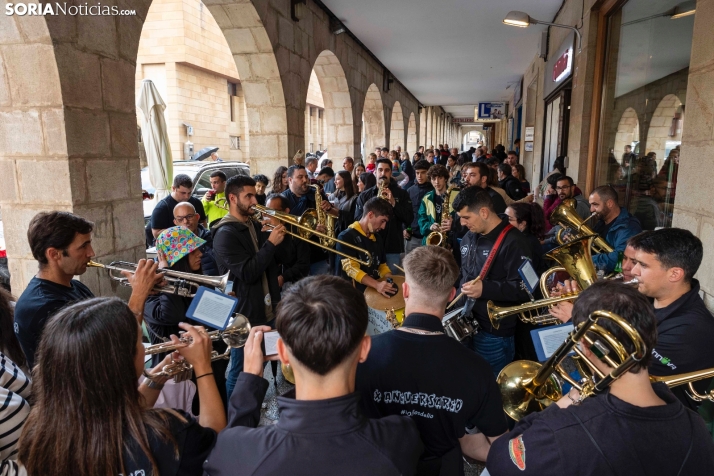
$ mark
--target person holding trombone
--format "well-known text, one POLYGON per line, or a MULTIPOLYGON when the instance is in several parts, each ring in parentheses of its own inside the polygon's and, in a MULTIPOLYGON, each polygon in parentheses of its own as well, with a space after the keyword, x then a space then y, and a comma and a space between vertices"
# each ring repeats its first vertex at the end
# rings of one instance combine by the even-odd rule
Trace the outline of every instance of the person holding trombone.
MULTIPOLYGON (((707 475, 714 474, 714 444, 700 416, 687 408, 670 392, 664 383, 651 383, 648 368, 657 338, 656 319, 651 305, 646 297, 630 286, 612 281, 598 281, 582 292, 573 307, 573 324, 577 326, 588 320, 595 311, 608 311, 618 315, 637 332, 643 345, 640 358, 604 391, 583 399, 575 388, 541 412, 532 413, 518 422, 514 429, 494 442, 488 455, 487 470, 491 476, 560 474, 597 475, 610 474, 707 475)), ((602 354, 603 348, 597 340, 592 345, 585 338, 578 343, 585 357, 605 375, 616 374, 611 366, 597 356, 602 354)), ((636 347, 623 328, 609 319, 598 319, 597 324, 624 346, 626 354, 636 354, 636 347)))

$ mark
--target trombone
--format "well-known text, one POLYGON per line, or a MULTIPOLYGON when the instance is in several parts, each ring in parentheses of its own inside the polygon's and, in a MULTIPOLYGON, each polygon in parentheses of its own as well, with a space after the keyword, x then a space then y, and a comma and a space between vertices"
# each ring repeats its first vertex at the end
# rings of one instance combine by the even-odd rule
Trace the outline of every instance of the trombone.
MULTIPOLYGON (((219 276, 207 276, 191 273, 175 271, 168 269, 159 269, 158 272, 164 275, 164 279, 168 284, 155 286, 152 291, 178 295, 184 297, 193 297, 201 285, 211 286, 224 293, 229 281, 229 273, 219 276)), ((110 278, 121 285, 130 286, 127 278, 118 275, 121 271, 126 271, 132 274, 136 272, 137 264, 124 261, 115 261, 106 265, 90 260, 87 264, 88 267, 102 268, 108 271, 110 278)))
POLYGON ((294 216, 286 213, 270 209, 260 205, 255 205, 251 208, 257 213, 253 216, 253 219, 262 223, 270 228, 275 228, 275 226, 261 221, 261 216, 266 216, 274 218, 282 222, 295 227, 299 230, 298 232, 284 231, 289 235, 307 242, 313 245, 341 256, 355 261, 366 266, 371 266, 374 261, 370 252, 344 241, 319 232, 313 229, 317 224, 317 215, 314 209, 307 210, 299 217, 294 216), (337 243, 355 250, 366 255, 366 260, 361 259, 347 254, 320 243, 309 240, 309 237, 314 234, 319 237, 320 241, 337 243), (311 219, 315 213, 315 220, 311 219))
POLYGON ((598 310, 590 314, 587 320, 575 327, 564 342, 543 365, 536 362, 526 360, 511 362, 499 373, 497 380, 504 402, 504 411, 516 421, 535 411, 542 410, 562 397, 562 388, 554 373, 558 374, 580 392, 580 400, 601 392, 640 361, 648 351, 644 342, 635 328, 619 315, 608 311, 598 310), (574 380, 561 365, 563 361, 571 351, 575 351, 581 361, 589 367, 593 378, 584 378, 579 381, 574 380), (577 344, 583 339, 603 354, 601 360, 614 370, 607 376, 595 366, 584 354, 577 344), (633 353, 628 353, 623 345, 608 331, 598 324, 602 320, 608 320, 622 329, 634 346, 633 353))

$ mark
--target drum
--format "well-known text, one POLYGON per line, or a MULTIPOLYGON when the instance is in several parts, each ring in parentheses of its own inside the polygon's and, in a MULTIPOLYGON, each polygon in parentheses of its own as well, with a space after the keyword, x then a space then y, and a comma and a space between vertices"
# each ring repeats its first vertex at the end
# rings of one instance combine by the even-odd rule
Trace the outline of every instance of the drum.
POLYGON ((402 285, 405 279, 403 276, 392 276, 394 283, 397 287, 398 293, 390 298, 385 297, 372 288, 367 288, 364 293, 366 301, 369 307, 369 319, 367 331, 367 335, 375 335, 392 330, 394 327, 388 318, 388 313, 394 312, 394 316, 399 326, 403 321, 405 303, 402 290, 402 285))
POLYGON ((463 306, 450 312, 445 315, 442 322, 446 335, 455 339, 458 341, 462 341, 467 338, 477 333, 477 330, 465 317, 461 316, 463 306))

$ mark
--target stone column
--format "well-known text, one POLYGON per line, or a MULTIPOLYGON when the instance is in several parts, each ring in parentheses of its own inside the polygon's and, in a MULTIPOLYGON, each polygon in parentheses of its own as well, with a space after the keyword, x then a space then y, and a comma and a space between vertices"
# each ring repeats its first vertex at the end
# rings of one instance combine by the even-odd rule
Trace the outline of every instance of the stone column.
POLYGON ((711 41, 710 25, 714 20, 714 0, 697 0, 686 102, 687 106, 683 135, 674 214, 673 226, 689 229, 704 242, 704 259, 696 276, 700 282, 705 301, 710 309, 714 309, 714 252, 710 246, 714 241, 714 210, 711 205, 714 200, 714 192, 708 179, 708 174, 702 172, 711 169, 711 158, 714 154, 714 109, 712 101, 714 94, 714 45, 711 41))
MULTIPOLYGON (((94 17, 95 23, 86 22, 75 30, 75 17, 26 17, 1 15, 0 20, 0 114, 0 174, 3 178, 0 199, 14 294, 19 295, 37 270, 37 264, 31 254, 26 236, 29 222, 38 212, 56 210, 73 212, 95 223, 93 245, 98 258, 104 261, 116 259, 135 261, 145 253, 134 94, 135 63, 131 60, 131 45, 120 42, 114 17, 94 17), (76 31, 74 37, 50 36, 47 22, 52 22, 53 32, 76 31)), ((116 286, 95 268, 80 278, 97 294, 114 294, 116 286)), ((125 34, 139 36, 141 25, 125 23, 125 34)))

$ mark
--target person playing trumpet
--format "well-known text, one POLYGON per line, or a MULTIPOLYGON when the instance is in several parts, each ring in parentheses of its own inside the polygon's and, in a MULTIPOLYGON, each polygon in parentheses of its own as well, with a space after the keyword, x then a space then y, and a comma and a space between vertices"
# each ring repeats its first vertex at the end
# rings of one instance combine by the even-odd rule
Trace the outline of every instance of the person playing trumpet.
MULTIPOLYGON (((16 303, 15 312, 15 331, 27 359, 28 367, 32 368, 35 363, 35 354, 42 332, 47 321, 55 312, 73 302, 94 297, 92 292, 84 283, 72 278, 83 275, 86 271, 88 263, 95 255, 92 245, 93 223, 77 215, 63 211, 39 212, 30 222, 27 235, 30 248, 39 265, 38 273, 32 278, 16 303)), ((150 260, 141 259, 138 263, 135 273, 124 273, 132 287, 132 294, 129 301, 129 306, 135 314, 141 316, 145 302, 152 289, 163 280, 162 275, 156 273, 158 265, 150 260)))
MULTIPOLYGON (((392 207, 387 200, 377 197, 372 197, 364 206, 361 218, 355 222, 339 235, 338 239, 368 251, 372 257, 372 262, 370 266, 366 266, 348 258, 341 259, 342 277, 353 280, 355 287, 362 292, 368 287, 373 288, 386 297, 390 297, 398 291, 395 285, 381 279, 391 277, 391 270, 387 265, 382 238, 378 232, 384 229, 392 216, 392 207)), ((366 256, 358 256, 359 252, 338 242, 336 250, 366 261, 366 256)))
MULTIPOLYGON (((653 360, 650 350, 655 348, 657 340, 657 322, 651 305, 646 297, 630 286, 612 281, 598 281, 581 293, 574 305, 573 322, 576 326, 585 321, 593 311, 603 310, 615 313, 635 328, 646 347, 644 357, 601 393, 581 400, 577 390, 573 389, 543 411, 530 414, 518 422, 512 431, 494 442, 488 455, 487 468, 489 476, 568 474, 600 476, 606 474, 707 475, 714 474, 714 444, 701 417, 685 407, 669 390, 664 383, 651 383, 647 368, 653 360)), ((622 327, 604 319, 597 322, 632 354, 636 348, 622 327)), ((585 355, 603 374, 607 375, 614 370, 597 357, 591 345, 583 339, 579 344, 585 355)))

